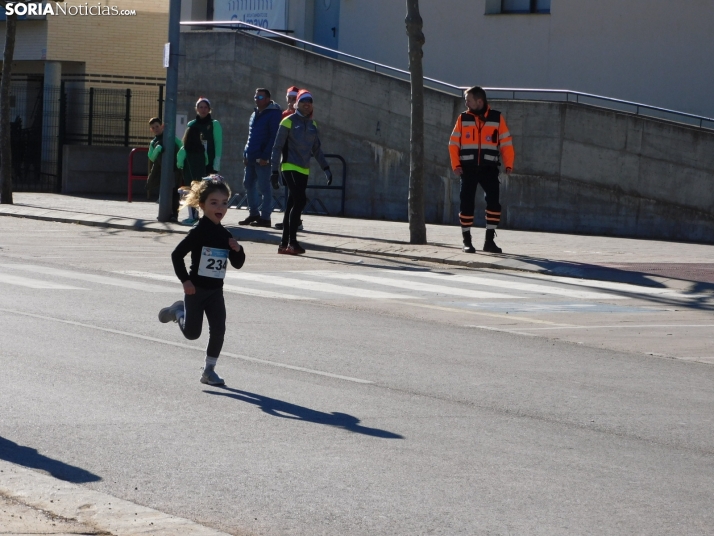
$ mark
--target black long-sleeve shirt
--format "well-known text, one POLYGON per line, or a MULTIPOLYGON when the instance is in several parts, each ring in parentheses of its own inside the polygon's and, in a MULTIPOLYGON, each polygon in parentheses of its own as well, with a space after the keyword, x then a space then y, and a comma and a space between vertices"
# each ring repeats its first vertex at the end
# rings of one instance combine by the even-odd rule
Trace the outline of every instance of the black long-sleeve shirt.
POLYGON ((232 237, 231 233, 220 224, 215 224, 205 216, 200 219, 198 223, 177 246, 171 255, 172 261, 176 275, 182 283, 189 280, 197 287, 213 289, 223 287, 223 278, 200 275, 200 270, 204 273, 217 273, 225 269, 225 260, 221 261, 221 257, 228 251, 227 257, 233 267, 240 270, 246 260, 243 248, 238 252, 231 249, 228 242, 232 237), (191 259, 190 274, 186 269, 184 258, 190 251, 191 259))

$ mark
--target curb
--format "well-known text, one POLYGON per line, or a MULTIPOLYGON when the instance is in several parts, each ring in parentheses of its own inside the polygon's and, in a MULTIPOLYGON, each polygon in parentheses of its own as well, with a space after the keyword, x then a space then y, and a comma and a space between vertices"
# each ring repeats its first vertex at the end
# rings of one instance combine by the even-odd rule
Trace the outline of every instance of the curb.
POLYGON ((74 520, 114 536, 135 536, 139 534, 149 534, 158 536, 228 536, 227 534, 198 524, 190 520, 174 516, 49 476, 0 459, 0 494, 20 503, 67 520, 74 520))
MULTIPOLYGON (((368 248, 364 249, 351 247, 329 246, 317 244, 310 244, 310 249, 316 251, 332 252, 353 255, 367 255, 387 257, 470 268, 509 270, 514 270, 546 274, 555 272, 542 267, 535 267, 523 262, 505 259, 501 263, 478 260, 464 260, 452 257, 441 258, 422 255, 418 253, 407 253, 373 250, 368 248)), ((141 220, 111 217, 104 221, 93 219, 58 215, 56 211, 45 211, 41 214, 31 214, 19 212, 13 212, 0 208, 0 216, 6 216, 56 222, 108 228, 148 232, 186 234, 189 228, 178 224, 141 220)), ((252 237, 246 240, 256 243, 273 244, 277 246, 278 241, 260 237, 252 237)), ((97 215, 86 214, 88 217, 97 215)))

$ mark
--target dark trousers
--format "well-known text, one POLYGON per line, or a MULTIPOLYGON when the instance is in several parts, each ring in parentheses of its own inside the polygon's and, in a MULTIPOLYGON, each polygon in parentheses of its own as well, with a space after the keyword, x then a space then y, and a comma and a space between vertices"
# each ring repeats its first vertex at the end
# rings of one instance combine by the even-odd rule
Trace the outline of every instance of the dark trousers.
POLYGON ((460 211, 459 218, 462 227, 471 227, 474 221, 475 197, 478 184, 480 184, 485 194, 486 208, 486 229, 496 229, 500 221, 501 207, 499 200, 500 189, 499 172, 497 167, 480 166, 472 169, 464 169, 461 177, 460 188, 460 211))
POLYGON ((204 312, 208 321, 209 327, 209 339, 206 351, 208 357, 218 358, 223 345, 226 328, 226 311, 222 288, 210 289, 196 287, 196 294, 184 296, 184 307, 185 311, 183 321, 179 325, 184 336, 190 340, 198 339, 202 331, 204 312))
POLYGON ((296 238, 297 230, 300 224, 302 211, 305 207, 307 202, 306 191, 309 175, 294 171, 286 171, 282 173, 285 184, 288 188, 288 197, 284 214, 283 223, 283 233, 281 243, 285 245, 296 242, 296 238))

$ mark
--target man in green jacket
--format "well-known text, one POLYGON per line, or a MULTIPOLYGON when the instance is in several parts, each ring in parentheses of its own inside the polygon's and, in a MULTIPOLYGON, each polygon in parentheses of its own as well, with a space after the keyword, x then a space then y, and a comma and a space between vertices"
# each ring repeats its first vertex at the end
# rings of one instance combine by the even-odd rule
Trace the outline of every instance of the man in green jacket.
MULTIPOLYGON (((149 165, 149 176, 146 184, 147 198, 150 198, 160 190, 163 146, 164 143, 163 138, 164 125, 159 117, 155 117, 149 120, 149 126, 151 131, 155 136, 149 145, 148 153, 149 165)), ((174 181, 172 199, 172 215, 169 221, 178 222, 179 199, 178 187, 182 185, 182 177, 175 158, 173 164, 174 174, 174 181)), ((175 155, 182 148, 182 141, 176 136, 175 141, 175 155)))

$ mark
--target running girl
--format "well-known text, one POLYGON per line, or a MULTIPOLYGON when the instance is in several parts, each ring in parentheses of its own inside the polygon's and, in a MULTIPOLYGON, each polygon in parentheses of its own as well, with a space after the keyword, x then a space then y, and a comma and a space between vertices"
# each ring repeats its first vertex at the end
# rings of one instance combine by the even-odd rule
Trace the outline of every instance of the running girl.
POLYGON ((220 224, 227 211, 230 190, 220 175, 212 175, 194 183, 186 201, 189 205, 202 210, 204 215, 199 222, 178 245, 171 255, 175 273, 183 285, 185 295, 184 299, 160 310, 159 319, 162 323, 177 322, 184 336, 191 341, 201 336, 204 312, 208 320, 209 328, 209 339, 206 351, 205 366, 200 382, 209 385, 225 385, 224 381, 214 370, 224 341, 226 317, 226 312, 223 294, 223 283, 228 262, 236 269, 240 269, 246 260, 244 250, 227 229, 220 224), (191 255, 190 274, 186 269, 184 258, 190 251, 191 255))

